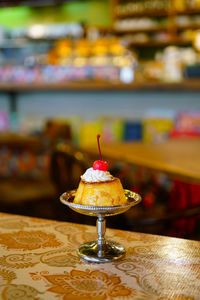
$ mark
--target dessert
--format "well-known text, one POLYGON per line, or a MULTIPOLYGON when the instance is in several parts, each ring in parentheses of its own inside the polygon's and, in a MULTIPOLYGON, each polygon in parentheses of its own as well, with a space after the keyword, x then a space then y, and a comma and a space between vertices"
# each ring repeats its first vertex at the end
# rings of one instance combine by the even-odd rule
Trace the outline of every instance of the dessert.
POLYGON ((108 165, 107 162, 102 160, 101 152, 99 142, 100 135, 98 135, 97 138, 100 156, 100 160, 94 162, 93 167, 86 170, 86 172, 81 176, 81 180, 78 187, 74 200, 74 203, 79 204, 85 205, 100 206, 109 206, 122 205, 128 203, 121 183, 119 178, 113 177, 107 170, 108 165))

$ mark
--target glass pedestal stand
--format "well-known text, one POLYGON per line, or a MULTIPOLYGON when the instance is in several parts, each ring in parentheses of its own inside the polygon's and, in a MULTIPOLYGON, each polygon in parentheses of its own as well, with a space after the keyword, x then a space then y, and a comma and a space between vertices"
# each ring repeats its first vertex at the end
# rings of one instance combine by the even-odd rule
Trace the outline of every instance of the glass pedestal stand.
POLYGON ((127 204, 123 205, 115 206, 91 206, 76 204, 72 203, 75 196, 76 190, 72 190, 61 195, 60 199, 62 203, 68 206, 75 211, 82 214, 97 217, 97 227, 98 239, 97 241, 93 241, 80 245, 78 249, 78 253, 80 257, 90 262, 99 262, 97 263, 114 261, 122 258, 125 254, 125 248, 118 243, 111 241, 105 240, 106 224, 105 217, 111 216, 123 213, 132 207, 136 205, 141 201, 141 197, 137 194, 128 190, 125 190, 125 194, 127 198, 127 204))

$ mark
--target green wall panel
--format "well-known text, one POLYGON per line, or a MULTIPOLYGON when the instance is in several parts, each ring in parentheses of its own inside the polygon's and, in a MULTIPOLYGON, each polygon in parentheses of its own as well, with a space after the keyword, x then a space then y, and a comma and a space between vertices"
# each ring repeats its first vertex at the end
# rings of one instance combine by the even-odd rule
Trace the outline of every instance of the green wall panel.
POLYGON ((109 27, 112 23, 111 16, 111 8, 109 4, 109 0, 89 0, 85 1, 68 2, 64 4, 55 6, 49 6, 33 8, 34 7, 18 7, 0 8, 0 25, 10 27, 22 26, 26 26, 37 23, 42 24, 54 23, 71 22, 84 22, 88 24, 93 25, 105 27, 109 27))

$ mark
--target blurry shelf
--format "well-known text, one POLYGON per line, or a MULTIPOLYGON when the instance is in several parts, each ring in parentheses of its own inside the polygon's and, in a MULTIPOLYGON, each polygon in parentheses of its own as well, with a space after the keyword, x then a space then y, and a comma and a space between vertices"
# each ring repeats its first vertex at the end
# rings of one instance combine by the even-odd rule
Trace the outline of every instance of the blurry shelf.
POLYGON ((196 14, 200 14, 200 8, 196 9, 188 9, 184 11, 176 11, 175 13, 178 15, 187 15, 196 14))
MULTIPOLYGON (((170 32, 170 30, 173 30, 172 26, 168 26, 164 25, 166 26, 160 26, 145 28, 141 28, 122 30, 115 29, 112 31, 116 34, 121 35, 129 34, 140 33, 150 33, 166 31, 170 32)), ((200 24, 189 24, 184 26, 176 25, 175 24, 175 28, 180 31, 182 30, 195 29, 200 29, 200 24)))
POLYGON ((175 15, 185 15, 200 14, 200 8, 196 9, 188 9, 184 11, 166 10, 150 11, 146 11, 135 13, 137 12, 127 13, 116 13, 116 18, 139 17, 166 17, 172 14, 175 15))
POLYGON ((185 90, 188 91, 200 91, 200 80, 196 79, 194 80, 185 80, 181 82, 176 83, 150 82, 150 81, 139 83, 126 84, 120 83, 98 82, 94 82, 90 81, 82 82, 57 83, 51 84, 43 83, 21 84, 17 83, 13 84, 0 83, 0 92, 13 93, 40 91, 121 91, 125 92, 134 91, 181 91, 185 90))
POLYGON ((139 47, 160 47, 172 45, 189 45, 193 42, 181 39, 171 39, 173 40, 163 41, 155 41, 139 42, 133 42, 135 41, 128 43, 132 46, 139 47))
POLYGON ((176 25, 177 30, 181 31, 179 30, 197 29, 200 29, 200 24, 189 24, 184 26, 176 25))
MULTIPOLYGON (((145 34, 147 37, 146 42, 137 40, 133 38, 131 42, 131 37, 129 37, 129 45, 132 47, 142 47, 146 48, 155 47, 163 47, 171 45, 177 45, 188 46, 192 44, 192 41, 186 40, 179 37, 178 32, 186 30, 191 30, 200 29, 200 25, 197 20, 191 20, 188 24, 182 25, 177 23, 175 19, 179 16, 186 16, 188 19, 190 15, 200 15, 200 7, 192 8, 188 8, 183 11, 177 11, 172 0, 169 7, 165 7, 158 9, 154 9, 154 10, 150 8, 143 11, 133 12, 135 11, 126 11, 126 4, 122 5, 120 12, 119 10, 121 6, 119 1, 115 0, 115 22, 121 20, 127 19, 142 18, 140 19, 152 18, 165 17, 165 22, 161 21, 160 24, 153 26, 154 25, 144 28, 137 28, 137 26, 132 28, 118 28, 114 29, 114 33, 117 35, 125 36, 125 35, 141 33, 145 34), (165 31, 172 35, 174 39, 164 41, 162 40, 151 39, 148 34, 155 33, 160 33, 165 31)), ((132 23, 126 23, 129 25, 132 23)))
POLYGON ((155 32, 165 31, 169 31, 170 29, 170 27, 168 26, 155 26, 157 27, 142 28, 132 29, 124 30, 120 30, 114 29, 114 33, 117 34, 122 34, 139 33, 141 32, 146 33, 144 32, 148 33, 155 32))
POLYGON ((157 11, 145 11, 144 13, 144 11, 136 13, 132 12, 134 13, 116 13, 116 17, 119 18, 136 17, 167 17, 169 14, 170 13, 166 10, 159 10, 157 11))

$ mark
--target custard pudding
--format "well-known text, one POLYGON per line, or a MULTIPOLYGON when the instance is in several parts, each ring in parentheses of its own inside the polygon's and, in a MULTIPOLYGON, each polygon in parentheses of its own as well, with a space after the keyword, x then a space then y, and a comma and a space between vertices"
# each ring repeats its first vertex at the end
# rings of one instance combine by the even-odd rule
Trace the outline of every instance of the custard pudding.
POLYGON ((100 206, 113 206, 122 205, 127 203, 127 199, 124 192, 122 185, 119 178, 113 177, 108 171, 100 170, 94 170, 94 168, 90 168, 81 176, 81 180, 80 182, 74 199, 74 203, 79 204, 85 205, 100 206))

